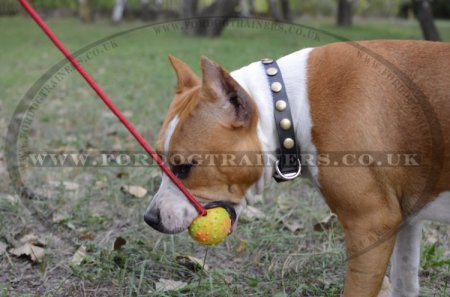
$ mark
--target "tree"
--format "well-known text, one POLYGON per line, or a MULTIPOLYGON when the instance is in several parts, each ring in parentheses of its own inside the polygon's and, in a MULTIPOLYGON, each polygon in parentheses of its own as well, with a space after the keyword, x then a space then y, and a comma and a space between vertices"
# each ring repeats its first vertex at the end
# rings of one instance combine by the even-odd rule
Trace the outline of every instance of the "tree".
POLYGON ((91 23, 93 20, 93 15, 91 5, 91 1, 87 0, 79 0, 79 16, 82 21, 87 23, 91 23))
POLYGON ((414 14, 418 20, 420 24, 424 38, 425 40, 440 41, 441 39, 438 31, 435 25, 433 17, 431 4, 431 0, 412 0, 412 5, 414 14))
MULTIPOLYGON (((140 0, 140 16, 144 21, 157 19, 160 14, 162 6, 162 0, 158 0, 152 1, 154 9, 150 9, 150 5, 149 0, 140 0)), ((120 22, 122 19, 127 6, 127 0, 115 0, 114 8, 112 14, 112 21, 115 23, 120 22)))
POLYGON ((290 4, 289 0, 281 0, 281 10, 284 20, 291 20, 291 17, 290 4))
POLYGON ((239 0, 240 14, 241 16, 246 17, 253 16, 255 12, 255 0, 239 0))
POLYGON ((353 0, 339 0, 338 2, 337 17, 337 25, 339 26, 348 27, 352 25, 353 4, 353 0))
MULTIPOLYGON (((193 18, 197 15, 198 5, 198 0, 184 0, 183 2, 182 0, 181 12, 181 16, 183 20, 188 20, 193 18)), ((186 34, 191 35, 195 35, 196 33, 196 28, 190 24, 186 22, 183 27, 183 32, 186 34)))
POLYGON ((198 12, 198 0, 183 0, 181 15, 185 22, 182 30, 187 34, 193 35, 214 37, 220 35, 231 17, 237 16, 237 11, 236 9, 239 3, 239 0, 217 0, 200 12, 198 12), (193 18, 199 18, 197 19, 191 19, 193 18))
POLYGON ((280 0, 280 8, 278 5, 278 1, 276 0, 268 0, 268 3, 269 11, 275 21, 283 21, 290 20, 291 18, 289 0, 280 0))

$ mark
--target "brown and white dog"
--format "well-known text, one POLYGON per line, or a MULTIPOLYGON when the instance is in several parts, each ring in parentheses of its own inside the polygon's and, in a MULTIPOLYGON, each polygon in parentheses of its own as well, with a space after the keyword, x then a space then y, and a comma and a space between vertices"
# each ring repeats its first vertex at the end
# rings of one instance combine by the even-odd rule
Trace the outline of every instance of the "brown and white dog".
MULTIPOLYGON (((412 41, 370 41, 363 42, 334 43, 321 47, 300 50, 277 60, 283 77, 291 109, 296 138, 302 153, 309 156, 301 174, 310 177, 344 227, 348 257, 344 296, 375 296, 379 293, 390 258, 392 262, 390 276, 392 283, 392 296, 419 296, 418 272, 420 256, 421 222, 427 219, 450 223, 450 44, 412 41), (415 159, 407 164, 378 164, 375 158, 370 157, 360 166, 349 166, 348 154, 342 166, 332 166, 334 162, 320 160, 334 152, 351 152, 353 162, 361 152, 394 153, 400 152, 413 154, 415 159)), ((174 57, 169 57, 178 77, 177 91, 161 130, 157 149, 169 159, 177 152, 179 160, 171 168, 202 204, 220 200, 233 206, 238 214, 255 193, 260 193, 272 177, 274 166, 251 166, 247 163, 239 167, 223 166, 218 162, 212 166, 202 166, 196 158, 199 152, 274 152, 278 145, 271 91, 263 65, 256 62, 230 73, 206 58, 201 60, 202 78, 197 77, 187 65, 174 57)), ((198 213, 167 177, 163 177, 162 183, 145 214, 145 221, 162 233, 175 233, 186 230, 198 213)), ((250 154, 250 162, 256 162, 257 154, 250 154)))

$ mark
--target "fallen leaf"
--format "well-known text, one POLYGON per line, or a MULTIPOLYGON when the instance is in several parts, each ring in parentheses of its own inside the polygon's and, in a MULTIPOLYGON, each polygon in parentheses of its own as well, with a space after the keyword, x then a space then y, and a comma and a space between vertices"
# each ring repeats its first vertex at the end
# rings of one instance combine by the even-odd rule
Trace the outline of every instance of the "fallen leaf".
POLYGON ((119 172, 116 176, 118 177, 116 178, 123 179, 129 178, 129 173, 127 172, 119 172))
POLYGON ((49 184, 54 187, 60 187, 60 186, 64 187, 65 190, 72 191, 78 190, 79 186, 80 185, 74 182, 68 181, 50 181, 49 184))
POLYGON ((161 177, 161 171, 156 169, 151 169, 153 170, 150 170, 148 175, 147 176, 152 179, 159 178, 161 177))
POLYGON ((36 235, 34 233, 30 233, 28 234, 23 236, 19 241, 24 244, 28 243, 34 245, 34 246, 45 247, 46 245, 46 241, 40 238, 36 235))
POLYGON ((17 196, 15 196, 8 194, 4 194, 0 195, 0 200, 5 200, 11 203, 11 204, 15 204, 20 201, 19 200, 17 196))
POLYGON ((200 259, 192 256, 184 255, 180 255, 176 257, 176 262, 192 271, 196 272, 200 270, 208 271, 209 267, 200 259))
POLYGON ((18 257, 25 256, 29 257, 33 262, 40 262, 44 256, 45 252, 43 248, 34 245, 30 243, 26 243, 20 247, 11 250, 10 253, 18 257))
POLYGON ((70 218, 70 216, 69 215, 57 212, 54 212, 52 215, 52 222, 55 223, 59 223, 66 220, 70 218))
POLYGON ((79 266, 85 258, 87 253, 86 247, 82 245, 83 246, 80 246, 74 254, 70 262, 68 263, 74 266, 79 266))
POLYGON ((244 252, 247 248, 247 240, 241 239, 237 248, 236 249, 236 253, 239 253, 237 254, 244 252))
POLYGON ((145 188, 138 186, 133 186, 135 185, 126 186, 126 185, 121 187, 121 191, 125 193, 127 193, 135 197, 140 198, 144 197, 147 193, 147 191, 145 188))
POLYGON ((233 283, 234 279, 234 277, 230 275, 223 275, 223 279, 227 285, 231 285, 233 283))
POLYGON ((296 232, 304 229, 304 225, 302 221, 296 219, 294 220, 290 220, 286 219, 282 221, 282 222, 285 228, 286 227, 290 232, 294 233, 296 232))
POLYGON ((2 255, 6 252, 7 246, 6 244, 0 241, 0 255, 2 255))
POLYGON ((187 283, 184 282, 161 278, 158 282, 155 283, 155 287, 156 291, 164 291, 162 292, 168 291, 172 291, 181 289, 186 286, 187 286, 187 283))
POLYGON ((265 218, 265 214, 260 210, 252 206, 247 206, 242 212, 239 218, 240 220, 240 222, 250 222, 256 220, 263 219, 265 218))
POLYGON ((430 230, 426 230, 425 235, 425 239, 428 243, 432 245, 436 244, 439 240, 439 236, 438 232, 434 229, 428 229, 430 230))
POLYGON ((101 180, 97 180, 95 183, 94 187, 100 189, 106 188, 107 184, 106 181, 101 180))
POLYGON ((83 234, 79 236, 79 239, 82 240, 94 240, 96 237, 96 235, 92 234, 83 234))
POLYGON ((124 245, 128 242, 125 239, 119 236, 119 237, 116 238, 113 244, 113 250, 117 251, 121 249, 123 245, 124 245))
POLYGON ((123 115, 128 118, 133 116, 133 112, 129 110, 125 110, 124 112, 123 110, 123 115))
POLYGON ((321 221, 315 224, 314 226, 314 230, 317 231, 322 232, 326 230, 331 229, 336 221, 337 221, 337 217, 336 214, 332 213, 331 213, 321 221))
POLYGON ((285 193, 281 193, 277 198, 276 201, 278 208, 284 211, 286 211, 292 209, 293 205, 294 205, 292 197, 291 197, 285 193))

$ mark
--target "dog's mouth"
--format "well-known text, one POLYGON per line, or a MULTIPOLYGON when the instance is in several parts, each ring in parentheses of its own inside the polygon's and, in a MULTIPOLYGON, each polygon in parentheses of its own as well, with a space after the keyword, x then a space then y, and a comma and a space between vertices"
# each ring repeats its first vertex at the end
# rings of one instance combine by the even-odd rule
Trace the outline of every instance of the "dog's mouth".
POLYGON ((227 212, 231 220, 231 226, 230 234, 233 232, 236 227, 237 223, 237 216, 234 204, 224 201, 214 201, 205 205, 205 208, 208 209, 219 207, 220 207, 224 208, 227 212))

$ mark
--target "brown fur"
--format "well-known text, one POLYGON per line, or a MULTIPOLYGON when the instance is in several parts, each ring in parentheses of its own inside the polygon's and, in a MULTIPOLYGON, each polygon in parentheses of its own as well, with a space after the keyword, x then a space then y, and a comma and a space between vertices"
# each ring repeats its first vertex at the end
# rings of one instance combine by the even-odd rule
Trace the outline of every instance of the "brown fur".
POLYGON ((309 60, 309 95, 313 124, 312 136, 318 152, 343 151, 369 151, 414 152, 420 155, 421 165, 417 167, 320 167, 320 183, 324 196, 332 210, 337 214, 345 229, 348 254, 350 258, 345 287, 345 296, 376 296, 382 282, 395 240, 395 232, 404 218, 416 212, 442 192, 450 190, 450 71, 450 45, 442 43, 402 41, 374 41, 355 43, 336 43, 313 50, 309 60))
MULTIPOLYGON (((158 151, 162 152, 167 126, 174 117, 178 115, 179 123, 173 134, 170 142, 168 156, 170 160, 173 154, 180 154, 187 157, 193 153, 206 154, 213 154, 232 153, 239 158, 239 152, 247 154, 252 165, 257 163, 256 154, 261 152, 261 146, 256 134, 258 115, 255 103, 224 69, 205 58, 202 61, 203 81, 200 81, 186 65, 178 59, 171 57, 172 64, 178 76, 178 82, 177 93, 170 107, 169 112, 163 124, 157 147, 158 151), (235 92, 238 98, 230 103, 227 97, 230 92, 235 92), (196 133, 186 133, 189 131, 196 131, 196 133)), ((206 167, 199 164, 193 169, 191 174, 183 182, 190 191, 203 202, 215 200, 227 201, 238 204, 249 187, 257 181, 262 173, 262 168, 257 166, 239 166, 238 170, 233 166, 220 166, 221 162, 215 162, 214 166, 209 166, 209 161, 206 167)))

